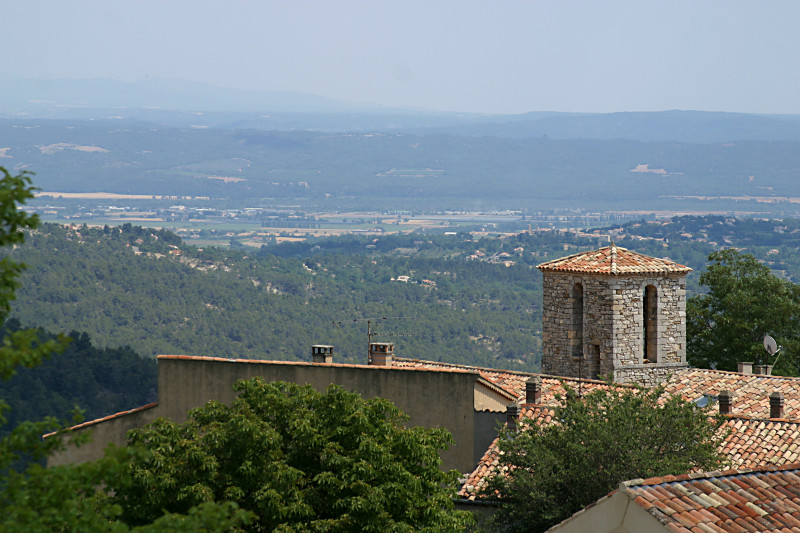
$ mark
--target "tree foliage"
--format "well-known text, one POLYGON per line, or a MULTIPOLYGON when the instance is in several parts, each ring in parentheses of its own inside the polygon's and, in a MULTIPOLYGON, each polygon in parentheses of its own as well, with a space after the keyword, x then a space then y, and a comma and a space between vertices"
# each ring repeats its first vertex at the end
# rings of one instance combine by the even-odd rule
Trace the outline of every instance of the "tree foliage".
POLYGON ((774 364, 775 358, 769 357, 763 346, 764 335, 771 335, 783 349, 776 366, 779 372, 796 376, 798 369, 797 363, 800 350, 800 286, 779 278, 751 255, 741 253, 734 249, 725 249, 709 254, 710 265, 700 278, 700 283, 708 288, 708 293, 691 297, 687 303, 687 358, 691 364, 699 367, 733 371, 737 370, 737 362, 748 361, 763 364, 774 364))
POLYGON ((714 417, 676 396, 661 399, 663 388, 645 389, 621 388, 597 389, 582 397, 570 388, 554 410, 553 423, 545 424, 533 419, 524 419, 518 432, 503 431, 499 442, 501 466, 506 467, 510 475, 498 474, 491 480, 487 495, 500 498, 502 510, 495 515, 498 525, 512 531, 543 531, 613 490, 624 480, 683 473, 696 469, 712 469, 723 462, 717 450, 723 436, 718 431, 724 421, 718 416, 714 417))
POLYGON ((254 514, 252 531, 366 531, 385 532, 408 531, 461 531, 469 521, 469 514, 452 509, 457 472, 441 472, 438 451, 452 444, 452 438, 444 429, 405 428, 406 417, 388 399, 364 399, 335 385, 322 394, 310 387, 287 383, 267 383, 257 378, 234 385, 239 395, 230 406, 214 401, 190 412, 188 421, 180 425, 161 418, 148 427, 130 432, 129 442, 150 452, 134 460, 117 483, 113 483, 114 500, 125 510, 123 516, 132 524, 147 522, 164 510, 180 514, 204 501, 233 501, 254 514))

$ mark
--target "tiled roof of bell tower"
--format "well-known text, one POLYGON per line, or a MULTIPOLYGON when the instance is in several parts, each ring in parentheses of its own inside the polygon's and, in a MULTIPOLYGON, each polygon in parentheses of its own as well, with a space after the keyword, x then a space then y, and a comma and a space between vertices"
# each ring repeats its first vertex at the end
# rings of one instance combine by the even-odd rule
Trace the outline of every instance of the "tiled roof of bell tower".
POLYGON ((566 272, 613 275, 640 274, 670 274, 679 273, 686 274, 693 269, 666 259, 655 258, 619 247, 613 243, 609 246, 591 251, 576 254, 543 263, 536 267, 543 271, 566 272))

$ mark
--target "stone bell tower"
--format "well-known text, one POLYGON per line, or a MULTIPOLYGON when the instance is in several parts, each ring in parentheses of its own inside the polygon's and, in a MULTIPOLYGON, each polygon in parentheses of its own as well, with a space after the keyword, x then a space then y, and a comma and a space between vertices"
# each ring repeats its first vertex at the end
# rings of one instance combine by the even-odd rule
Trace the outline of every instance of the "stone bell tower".
POLYGON ((690 268, 667 260, 650 257, 612 245, 554 260, 537 265, 543 275, 542 373, 572 377, 597 378, 609 376, 616 382, 654 386, 679 369, 686 367, 685 281, 690 268))

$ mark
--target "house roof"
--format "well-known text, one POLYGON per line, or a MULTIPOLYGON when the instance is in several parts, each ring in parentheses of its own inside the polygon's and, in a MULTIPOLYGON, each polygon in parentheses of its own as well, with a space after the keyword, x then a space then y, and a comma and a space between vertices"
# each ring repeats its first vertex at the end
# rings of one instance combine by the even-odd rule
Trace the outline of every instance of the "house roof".
MULTIPOLYGON (((499 449, 498 444, 499 438, 495 438, 490 446, 480 459, 474 471, 465 478, 458 492, 459 497, 466 500, 473 501, 479 498, 486 487, 490 478, 497 473, 508 473, 508 467, 500 464, 500 458, 502 454, 499 449)), ((539 424, 550 424, 555 413, 549 406, 534 405, 524 405, 521 410, 520 417, 530 419, 539 424)))
POLYGON ((610 246, 587 252, 583 252, 546 262, 536 266, 542 271, 581 273, 611 275, 640 274, 686 274, 693 269, 669 260, 651 257, 619 247, 612 243, 610 246))
POLYGON ((703 395, 717 396, 721 390, 728 390, 732 395, 732 409, 731 414, 759 418, 770 418, 769 396, 774 392, 781 392, 784 397, 784 419, 800 419, 800 378, 737 373, 703 369, 682 369, 674 374, 665 385, 665 393, 676 394, 689 401, 695 401, 703 395))
POLYGON ((769 532, 800 531, 800 464, 793 464, 778 469, 740 470, 671 476, 623 482, 618 489, 660 521, 668 531, 706 533, 711 531, 740 532, 754 531, 769 532))
POLYGON ((751 468, 777 466, 800 462, 800 421, 781 419, 765 419, 735 416, 731 416, 722 427, 721 431, 730 431, 723 443, 720 450, 729 460, 732 467, 738 468, 745 467, 751 468))
POLYGON ((158 402, 153 402, 136 408, 119 412, 103 417, 84 422, 61 430, 48 433, 43 435, 42 438, 47 438, 55 435, 61 431, 72 431, 94 425, 114 419, 121 418, 136 413, 150 409, 158 406, 158 402))
MULTIPOLYGON (((771 468, 800 462, 800 422, 783 419, 763 419, 746 417, 730 416, 719 430, 726 436, 719 450, 729 461, 732 468, 771 468)), ((500 463, 501 455, 496 438, 479 461, 474 471, 465 478, 458 493, 460 498, 472 501, 481 498, 481 493, 486 487, 491 476, 508 472, 508 468, 500 463)), ((520 416, 529 418, 540 424, 551 424, 555 412, 550 407, 530 405, 523 408, 520 416)))
MULTIPOLYGON (((519 400, 524 400, 526 392, 526 381, 535 375, 541 378, 541 404, 551 404, 556 401, 556 396, 562 396, 566 393, 564 385, 587 392, 598 387, 608 388, 607 382, 596 380, 553 376, 529 372, 515 371, 509 371, 423 360, 394 357, 392 367, 409 368, 423 370, 464 371, 468 370, 478 373, 481 377, 519 400)), ((615 384, 614 387, 634 387, 631 385, 615 384)))
MULTIPOLYGON (((719 451, 727 457, 732 467, 739 468, 746 467, 751 468, 770 467, 800 462, 800 378, 757 375, 699 369, 683 369, 676 372, 665 385, 665 395, 677 394, 689 401, 694 401, 705 394, 716 396, 722 390, 729 390, 733 393, 732 411, 720 431, 727 434, 719 451), (769 395, 776 390, 784 394, 784 418, 770 419, 769 395)), ((483 456, 473 472, 466 477, 459 492, 461 498, 469 500, 478 499, 490 476, 504 468, 500 463, 500 455, 496 438, 483 456)), ((555 396, 564 392, 559 378, 550 378, 543 375, 541 405, 522 405, 520 416, 530 418, 539 423, 551 423, 553 414, 551 406, 555 405, 555 396)), ((587 391, 606 385, 600 382, 583 383, 587 391)), ((524 382, 519 397, 524 397, 524 382)), ((575 383, 568 383, 575 389, 575 383)))

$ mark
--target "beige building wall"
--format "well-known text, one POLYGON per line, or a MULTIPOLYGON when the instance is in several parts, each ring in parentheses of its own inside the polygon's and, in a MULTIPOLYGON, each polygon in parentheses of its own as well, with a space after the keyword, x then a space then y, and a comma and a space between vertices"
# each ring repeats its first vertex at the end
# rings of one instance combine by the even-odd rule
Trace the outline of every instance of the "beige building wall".
POLYGON ((670 531, 653 516, 623 493, 618 491, 578 512, 570 518, 559 524, 549 529, 547 533, 653 533, 670 531))
MULTIPOLYGON (((311 385, 322 392, 331 384, 337 384, 366 398, 383 397, 390 400, 408 415, 412 426, 443 427, 453 435, 456 445, 441 453, 444 468, 470 472, 485 449, 484 443, 480 442, 481 449, 476 449, 475 435, 494 429, 497 417, 480 416, 476 409, 476 386, 481 387, 479 374, 471 371, 411 369, 361 365, 347 365, 224 359, 177 356, 160 356, 158 360, 159 404, 141 412, 125 413, 83 425, 78 431, 94 431, 94 441, 77 450, 71 447, 49 459, 49 465, 88 460, 102 456, 103 449, 108 442, 123 444, 127 430, 147 424, 159 416, 178 422, 185 421, 188 411, 211 400, 229 403, 236 397, 232 388, 236 381, 259 376, 268 381, 284 381, 311 385)), ((481 396, 480 404, 488 408, 504 406, 495 393, 489 391, 481 396)))
MULTIPOLYGON (((87 422, 72 429, 76 433, 84 433, 89 432, 91 436, 91 441, 80 446, 67 444, 65 448, 50 455, 47 460, 47 465, 51 466, 92 461, 102 457, 105 447, 109 444, 120 446, 126 446, 126 435, 128 431, 145 426, 156 419, 159 415, 158 404, 152 404, 94 421, 87 422)), ((65 442, 69 443, 69 435, 65 435, 65 442)))

